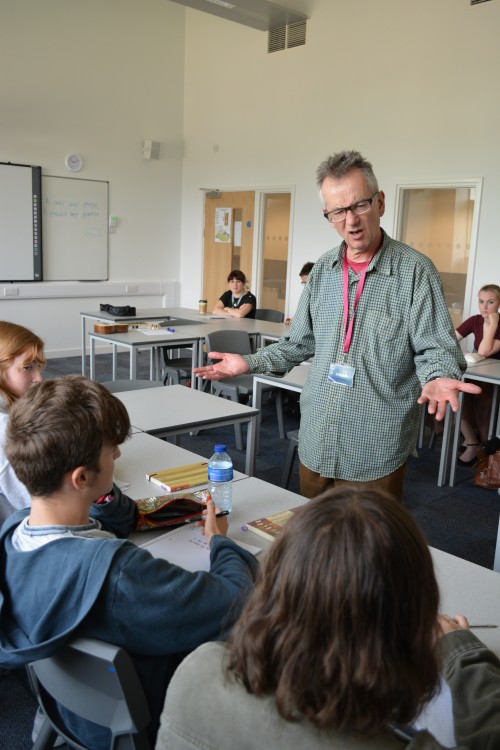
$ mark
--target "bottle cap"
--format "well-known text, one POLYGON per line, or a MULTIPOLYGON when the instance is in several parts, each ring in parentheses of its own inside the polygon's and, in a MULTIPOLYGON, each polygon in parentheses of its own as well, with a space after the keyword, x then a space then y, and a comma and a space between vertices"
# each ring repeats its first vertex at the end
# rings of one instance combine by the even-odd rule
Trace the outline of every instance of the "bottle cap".
POLYGON ((226 452, 227 446, 222 444, 216 444, 214 448, 214 452, 226 452))

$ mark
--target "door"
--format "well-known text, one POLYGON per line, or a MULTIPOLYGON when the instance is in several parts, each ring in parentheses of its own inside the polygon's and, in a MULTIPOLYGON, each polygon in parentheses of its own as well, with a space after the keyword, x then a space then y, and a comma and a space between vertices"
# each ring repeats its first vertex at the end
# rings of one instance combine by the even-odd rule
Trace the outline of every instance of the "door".
POLYGON ((204 256, 203 279, 203 296, 208 302, 208 311, 211 311, 222 293, 228 289, 227 277, 231 270, 241 270, 246 276, 249 290, 254 291, 252 273, 253 235, 255 195, 253 191, 226 192, 208 191, 205 195, 204 220, 204 256))
POLYGON ((436 266, 442 280, 444 295, 455 328, 467 317, 474 291, 471 285, 476 246, 481 187, 481 180, 472 179, 442 183, 418 183, 397 186, 397 218, 396 237, 430 257, 436 266))
POLYGON ((285 313, 285 308, 288 272, 289 238, 291 199, 291 193, 266 192, 262 197, 262 241, 259 250, 259 266, 261 270, 258 286, 256 288, 258 307, 273 309, 285 313))

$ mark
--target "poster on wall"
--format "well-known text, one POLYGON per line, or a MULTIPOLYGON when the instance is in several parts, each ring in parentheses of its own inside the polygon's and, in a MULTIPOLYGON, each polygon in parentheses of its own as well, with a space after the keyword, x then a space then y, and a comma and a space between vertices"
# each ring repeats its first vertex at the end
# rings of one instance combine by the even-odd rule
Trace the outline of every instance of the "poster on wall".
POLYGON ((231 243, 231 237, 232 213, 232 208, 215 208, 215 232, 214 241, 218 243, 231 243))

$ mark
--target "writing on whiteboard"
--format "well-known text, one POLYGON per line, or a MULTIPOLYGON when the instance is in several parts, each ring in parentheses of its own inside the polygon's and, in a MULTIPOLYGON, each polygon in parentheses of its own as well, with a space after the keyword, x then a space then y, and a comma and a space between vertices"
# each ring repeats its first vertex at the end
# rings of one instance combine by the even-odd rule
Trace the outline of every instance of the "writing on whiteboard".
POLYGON ((101 216, 101 210, 98 201, 81 201, 59 199, 51 198, 53 199, 46 198, 44 205, 44 215, 57 218, 79 219, 86 220, 101 216))

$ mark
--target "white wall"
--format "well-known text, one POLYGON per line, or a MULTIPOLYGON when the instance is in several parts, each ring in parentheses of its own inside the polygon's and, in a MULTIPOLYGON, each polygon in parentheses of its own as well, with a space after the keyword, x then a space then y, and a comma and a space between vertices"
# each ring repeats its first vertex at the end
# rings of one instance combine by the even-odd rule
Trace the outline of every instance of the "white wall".
POLYGON ((0 317, 30 325, 46 339, 48 355, 78 353, 80 341, 79 310, 93 310, 113 292, 116 302, 148 307, 178 303, 193 307, 202 289, 203 188, 294 189, 290 294, 287 311, 294 312, 300 292, 297 275, 304 261, 313 260, 338 241, 322 217, 314 183, 315 168, 326 155, 342 148, 358 148, 371 160, 388 201, 384 227, 393 232, 396 183, 400 180, 483 177, 484 185, 473 288, 499 277, 497 218, 500 189, 500 104, 498 96, 500 1, 470 7, 469 0, 349 0, 348 4, 325 0, 294 0, 294 8, 310 13, 305 47, 267 55, 267 34, 162 0, 87 0, 84 4, 59 0, 19 0, 3 3, 0 30, 0 160, 41 165, 45 174, 67 175, 63 159, 68 152, 79 151, 85 163, 81 178, 110 180, 110 213, 121 218, 118 232, 110 237, 110 283, 96 296, 29 300, 0 298, 0 317), (141 148, 144 137, 162 142, 161 160, 143 161, 141 148), (128 283, 146 283, 147 294, 121 296, 115 291, 128 283), (174 299, 180 281, 181 298, 174 299))
POLYGON ((93 285, 94 296, 89 296, 89 286, 72 289, 73 299, 28 299, 24 284, 19 298, 6 300, 0 286, 0 317, 30 326, 45 339, 48 356, 80 352, 80 310, 95 310, 112 295, 115 303, 149 307, 162 306, 168 290, 168 305, 178 302, 173 293, 179 278, 183 108, 184 12, 179 5, 162 0, 90 0, 80 3, 63 0, 20 0, 2 3, 0 50, 0 160, 41 166, 44 174, 70 176, 64 165, 65 154, 78 151, 84 159, 84 167, 77 177, 109 181, 109 214, 120 217, 117 232, 109 237, 109 284, 93 285), (142 159, 142 144, 145 137, 162 143, 160 161, 142 159), (126 282, 138 284, 139 296, 125 295, 126 282))
MULTIPOLYGON (((472 286, 475 293, 485 281, 500 280, 497 221, 500 188, 500 102, 498 97, 500 2, 493 2, 471 7, 468 0, 350 0, 346 3, 311 0, 306 46, 267 55, 267 35, 193 10, 186 11, 186 44, 182 238, 181 302, 187 306, 201 290, 202 238, 202 187, 226 189, 296 185, 291 261, 293 282, 304 261, 314 260, 337 242, 337 236, 322 218, 314 182, 315 167, 329 154, 344 148, 360 149, 372 162, 388 203, 383 224, 390 234, 394 228, 395 186, 399 180, 484 177, 476 264, 472 286)), ((301 285, 291 283, 287 311, 295 310, 301 285)))

